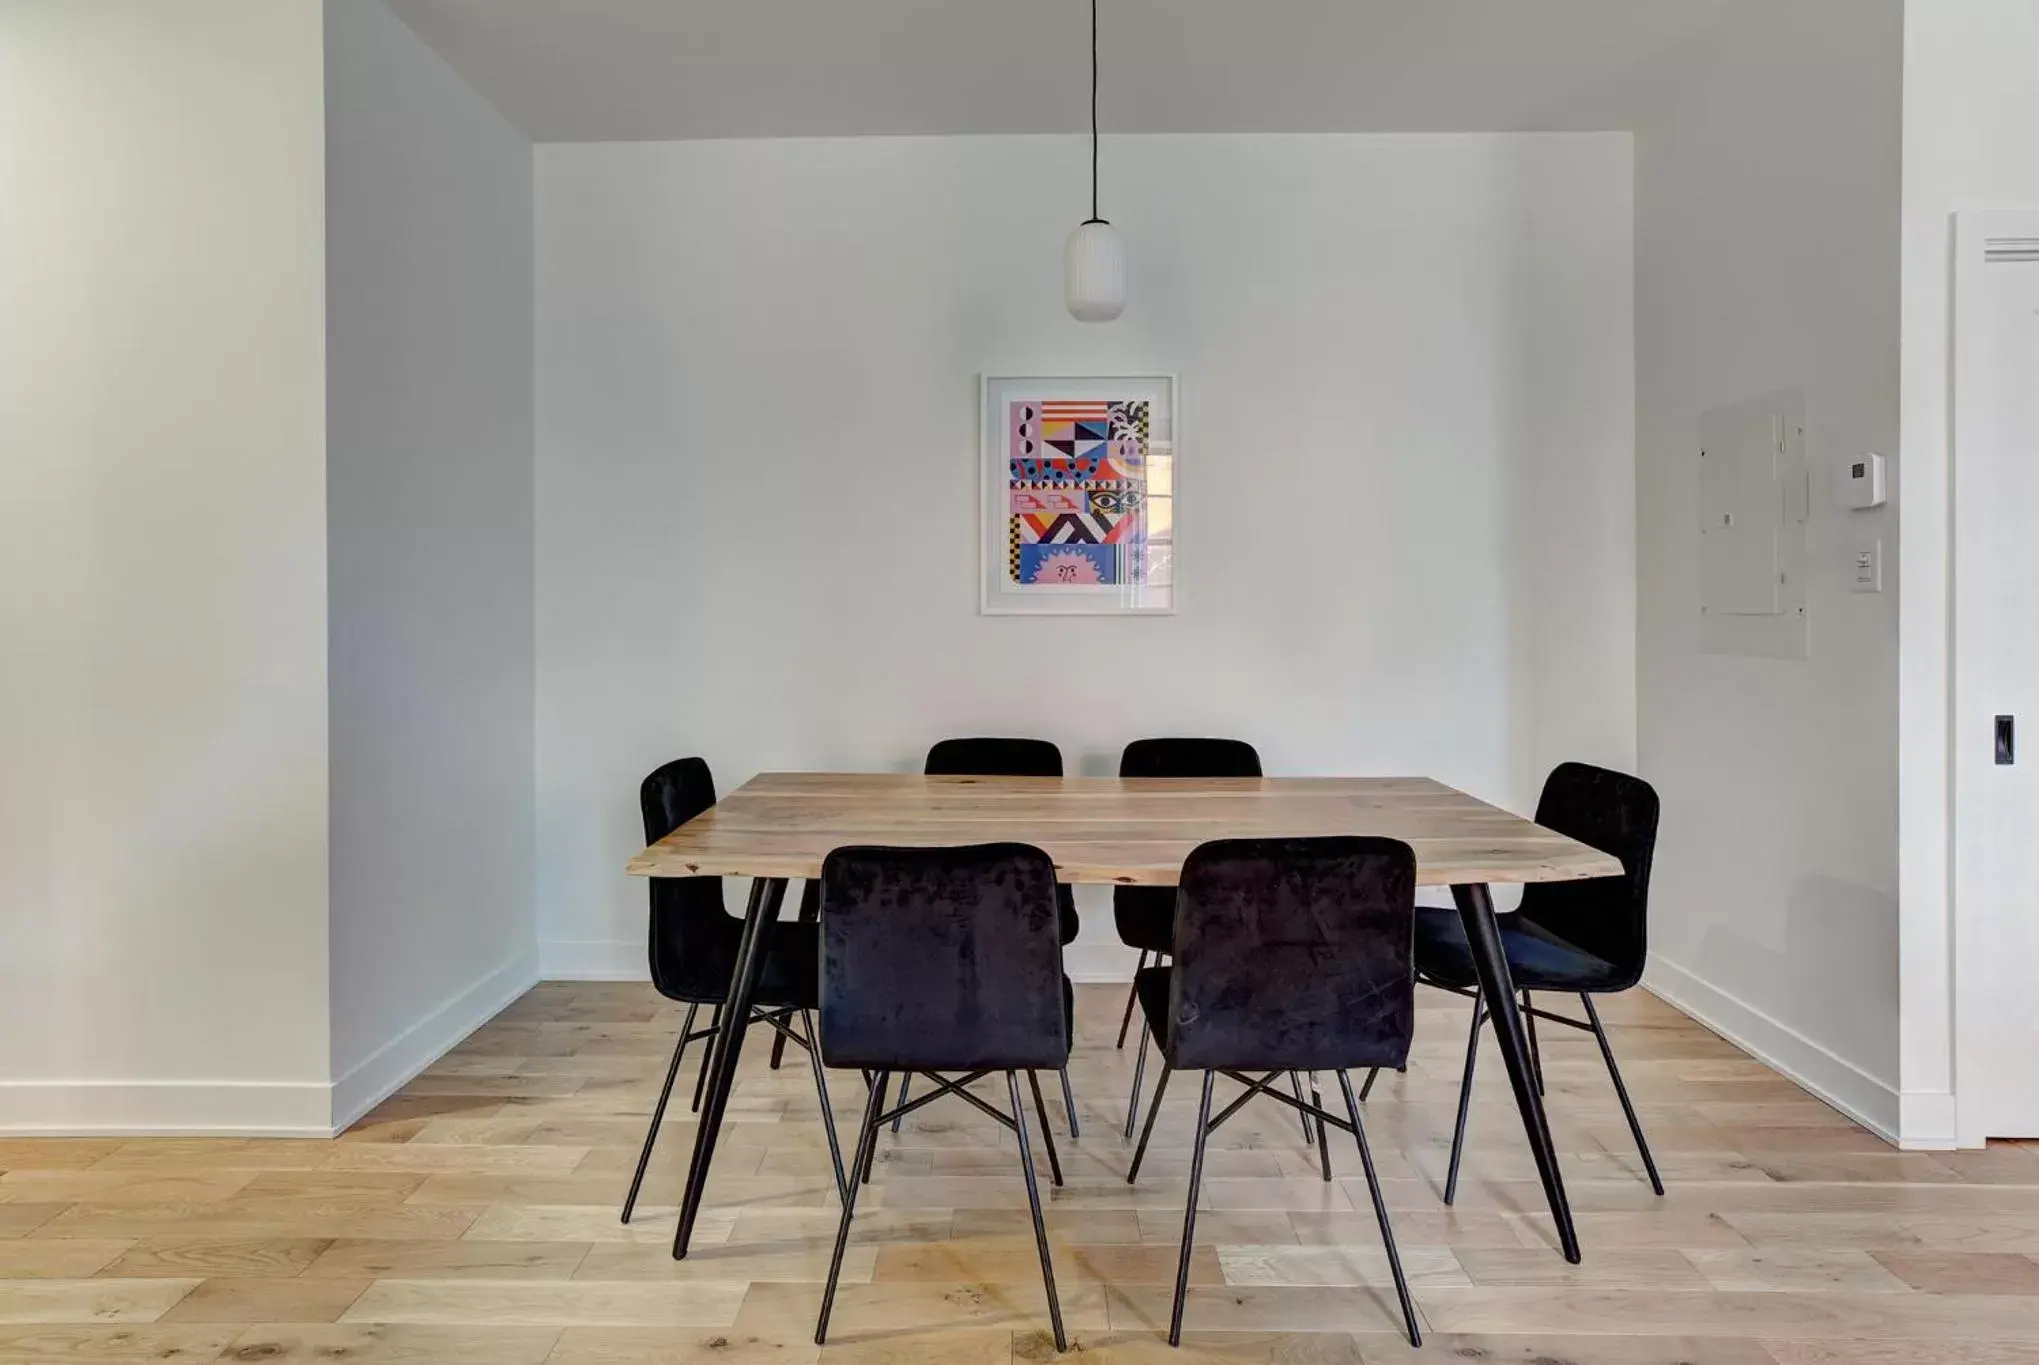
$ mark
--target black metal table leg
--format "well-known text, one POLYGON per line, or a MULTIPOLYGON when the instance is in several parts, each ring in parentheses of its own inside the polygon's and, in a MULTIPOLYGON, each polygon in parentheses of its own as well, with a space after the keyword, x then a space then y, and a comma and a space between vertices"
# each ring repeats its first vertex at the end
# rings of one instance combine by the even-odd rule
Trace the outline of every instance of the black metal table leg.
POLYGON ((702 1199, 721 1124, 733 1086, 763 960, 764 924, 777 919, 786 888, 785 878, 754 880, 723 1018, 730 1024, 719 1031, 708 1060, 710 1075, 679 1216, 672 1253, 674 1259, 684 1259, 702 1199))
POLYGON ((1483 995, 1488 1002, 1491 1021, 1554 1221, 1564 1257, 1569 1263, 1580 1263, 1581 1254, 1529 1052, 1512 977, 1502 950, 1489 891, 1485 884, 1467 884, 1452 888, 1483 995))

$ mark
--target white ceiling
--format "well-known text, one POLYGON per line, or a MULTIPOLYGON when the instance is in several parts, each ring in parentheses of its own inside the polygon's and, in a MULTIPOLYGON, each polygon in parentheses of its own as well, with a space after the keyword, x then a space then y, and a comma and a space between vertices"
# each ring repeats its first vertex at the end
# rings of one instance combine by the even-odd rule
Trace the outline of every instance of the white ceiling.
MULTIPOLYGON (((386 0, 426 40, 534 140, 571 141, 756 136, 1069 132, 1087 127, 1088 8, 1083 0, 386 0)), ((1686 39, 1746 0, 1102 0, 1103 126, 1116 132, 1508 130, 1568 126, 1583 97, 1686 39)))

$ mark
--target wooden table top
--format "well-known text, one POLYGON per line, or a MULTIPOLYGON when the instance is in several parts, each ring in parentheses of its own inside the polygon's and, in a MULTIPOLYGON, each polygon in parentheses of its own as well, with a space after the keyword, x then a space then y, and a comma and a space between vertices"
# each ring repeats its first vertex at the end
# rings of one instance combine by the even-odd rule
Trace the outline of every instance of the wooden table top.
POLYGON ((962 777, 901 774, 764 773, 632 859, 626 870, 633 875, 682 877, 699 875, 814 878, 829 851, 847 845, 931 846, 1013 841, 1037 845, 1054 859, 1060 881, 1078 884, 1175 885, 1185 858, 1196 845, 1217 838, 1375 834, 1403 839, 1416 851, 1419 884, 1521 883, 1583 879, 1620 874, 1619 860, 1428 778, 1164 779, 962 777))

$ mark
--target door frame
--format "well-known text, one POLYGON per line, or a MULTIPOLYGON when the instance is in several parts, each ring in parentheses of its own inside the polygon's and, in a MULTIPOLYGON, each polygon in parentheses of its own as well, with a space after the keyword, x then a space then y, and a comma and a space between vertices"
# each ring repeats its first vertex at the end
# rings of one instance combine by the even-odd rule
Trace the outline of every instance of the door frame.
MULTIPOLYGON (((1992 553, 1998 537, 2021 519, 2028 524, 2033 510, 1994 496, 1995 471, 2011 458, 1993 438, 1998 411, 1995 374, 1989 351, 1993 273, 2022 263, 2039 272, 2039 210, 1964 211, 1956 215, 1950 452, 1953 571, 1949 742, 1951 750, 1951 890, 1953 1047, 1956 1140, 1964 1147, 1981 1145, 2005 1111, 1987 1040, 1997 1012, 2007 1007, 1988 967, 1989 940, 1981 917, 2003 903, 1995 888, 2030 880, 2030 871, 1998 829, 2006 788, 2023 766, 2039 762, 2039 706, 2019 715, 2034 740, 2030 754, 2018 754, 2018 768, 1998 767, 1992 749, 1993 716, 2014 711, 2015 681, 1987 643, 2010 625, 2011 606, 1987 588, 2004 573, 1992 553)), ((2039 1085, 2039 1067, 2028 1073, 2039 1085)))

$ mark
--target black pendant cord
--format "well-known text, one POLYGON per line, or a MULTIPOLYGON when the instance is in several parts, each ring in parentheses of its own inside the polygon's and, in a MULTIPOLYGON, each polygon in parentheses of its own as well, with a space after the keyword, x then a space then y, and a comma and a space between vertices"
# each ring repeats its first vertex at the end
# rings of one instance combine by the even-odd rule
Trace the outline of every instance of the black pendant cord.
POLYGON ((1098 107, 1099 72, 1098 21, 1098 0, 1091 0, 1091 29, 1091 124, 1092 146, 1092 215, 1085 223, 1106 223, 1098 214, 1099 190, 1099 130, 1098 107))

